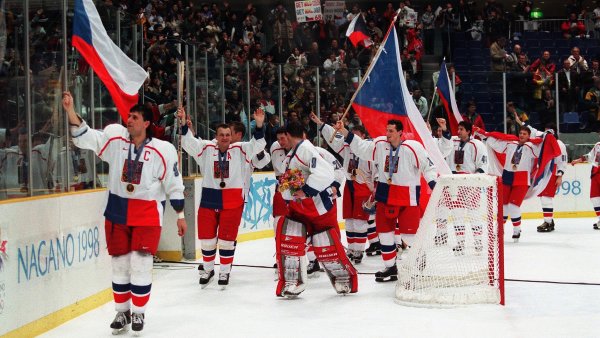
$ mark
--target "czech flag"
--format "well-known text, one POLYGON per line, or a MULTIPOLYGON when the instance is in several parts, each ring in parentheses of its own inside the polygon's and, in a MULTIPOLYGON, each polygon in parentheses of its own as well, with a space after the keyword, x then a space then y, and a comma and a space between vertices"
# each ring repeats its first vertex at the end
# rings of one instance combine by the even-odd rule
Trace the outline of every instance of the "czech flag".
POLYGON ((386 37, 361 82, 352 105, 353 109, 358 113, 364 125, 371 137, 386 135, 387 120, 392 119, 400 120, 404 127, 403 133, 407 139, 414 139, 423 144, 437 169, 440 174, 452 174, 429 130, 426 125, 408 90, 401 66, 400 54, 396 30, 392 24, 386 37))
MULTIPOLYGON (((537 197, 547 186, 553 174, 556 170, 556 163, 555 158, 561 155, 560 147, 556 138, 552 132, 547 132, 541 137, 532 137, 529 141, 535 145, 539 146, 540 150, 534 167, 530 176, 531 180, 529 189, 525 198, 537 197)), ((499 153, 488 147, 488 151, 490 163, 490 169, 497 168, 494 174, 500 176, 506 160, 506 155, 503 153, 499 153)), ((509 142, 513 141, 518 142, 518 136, 495 132, 488 132, 481 130, 478 132, 486 137, 490 137, 509 142)))
MULTIPOLYGON (((403 136, 407 139, 412 139, 422 143, 440 175, 452 174, 435 141, 425 123, 408 90, 401 65, 400 53, 398 45, 398 38, 393 22, 384 41, 377 52, 358 89, 352 105, 353 109, 358 113, 366 129, 372 137, 386 135, 387 120, 392 119, 400 120, 403 125, 403 136)), ((428 203, 432 191, 421 176, 421 188, 419 204, 422 216, 428 203)))
POLYGON ((126 121, 131 107, 138 103, 138 91, 148 76, 145 70, 126 55, 109 37, 102 23, 98 12, 92 0, 75 0, 75 11, 73 27, 72 45, 78 50, 107 88, 123 120, 126 121))
POLYGON ((353 19, 350 23, 346 32, 346 35, 350 40, 354 47, 356 47, 362 43, 366 48, 370 47, 373 43, 368 32, 367 26, 361 12, 353 18, 353 19))
POLYGON ((457 135, 458 122, 464 121, 458 109, 454 93, 448 74, 446 66, 445 59, 442 63, 438 79, 436 86, 438 95, 443 106, 447 114, 447 119, 452 135, 457 135))

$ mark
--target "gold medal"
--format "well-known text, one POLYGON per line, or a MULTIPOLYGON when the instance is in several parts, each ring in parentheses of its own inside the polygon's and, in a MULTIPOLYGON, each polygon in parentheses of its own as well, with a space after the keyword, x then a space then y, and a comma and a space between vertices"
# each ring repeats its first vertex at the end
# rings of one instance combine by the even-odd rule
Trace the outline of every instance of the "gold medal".
POLYGON ((514 164, 512 166, 513 171, 516 171, 517 170, 517 166, 518 165, 514 164))
POLYGON ((461 170, 461 165, 459 164, 456 165, 456 170, 459 171, 461 170))
POLYGON ((388 184, 392 184, 392 178, 390 178, 392 177, 388 178, 387 182, 388 184))
POLYGON ((357 179, 356 178, 356 169, 352 169, 351 178, 353 180, 357 179))
POLYGON ((133 184, 129 183, 130 184, 127 184, 126 188, 127 192, 132 193, 134 192, 135 188, 133 184))
POLYGON ((225 188, 226 186, 226 184, 223 180, 222 182, 221 180, 220 185, 221 188, 225 188))

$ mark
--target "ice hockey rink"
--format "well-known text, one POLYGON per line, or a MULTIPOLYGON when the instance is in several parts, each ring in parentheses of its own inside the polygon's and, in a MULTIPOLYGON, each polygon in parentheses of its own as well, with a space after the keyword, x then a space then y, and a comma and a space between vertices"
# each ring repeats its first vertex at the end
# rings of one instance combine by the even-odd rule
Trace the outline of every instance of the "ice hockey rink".
MULTIPOLYGON (((153 288, 142 337, 198 337, 203 336, 226 337, 600 337, 600 231, 591 229, 595 219, 578 218, 574 219, 556 219, 556 231, 549 233, 536 233, 540 220, 525 220, 520 243, 512 243, 510 222, 505 232, 506 305, 475 305, 451 308, 423 308, 400 305, 394 302, 395 283, 375 283, 373 273, 383 267, 380 256, 366 258, 357 266, 359 273, 359 293, 346 296, 337 296, 323 271, 316 279, 309 279, 307 290, 297 299, 291 300, 275 297, 274 264, 274 239, 265 239, 239 243, 229 285, 226 291, 220 291, 215 281, 205 289, 199 289, 196 264, 165 263, 155 264, 153 288)), ((109 325, 114 316, 113 303, 108 303, 45 333, 42 337, 111 337, 109 325)), ((132 336, 130 331, 121 336, 132 336)))

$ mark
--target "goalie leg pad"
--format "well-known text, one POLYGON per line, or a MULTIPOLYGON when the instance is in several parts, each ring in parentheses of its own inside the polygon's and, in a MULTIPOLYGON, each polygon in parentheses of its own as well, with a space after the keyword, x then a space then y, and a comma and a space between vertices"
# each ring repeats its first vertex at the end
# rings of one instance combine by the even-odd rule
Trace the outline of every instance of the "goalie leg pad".
POLYGON ((305 289, 306 275, 306 260, 305 256, 306 238, 306 227, 301 223, 285 218, 278 228, 278 235, 276 236, 277 250, 278 283, 276 290, 276 295, 282 297, 295 298, 305 289))
POLYGON ((312 240, 316 256, 325 269, 336 292, 340 294, 355 293, 358 291, 357 271, 356 270, 346 255, 338 234, 334 229, 330 229, 312 235, 312 240))

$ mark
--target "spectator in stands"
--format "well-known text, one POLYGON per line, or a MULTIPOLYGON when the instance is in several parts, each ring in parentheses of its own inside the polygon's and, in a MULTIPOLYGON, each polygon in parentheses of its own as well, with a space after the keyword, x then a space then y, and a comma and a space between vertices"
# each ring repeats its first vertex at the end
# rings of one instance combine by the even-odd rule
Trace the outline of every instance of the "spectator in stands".
POLYGON ((497 72, 504 72, 507 68, 507 62, 509 59, 509 55, 504 48, 505 48, 507 41, 505 37, 500 37, 497 41, 493 42, 490 48, 491 70, 497 72))
POLYGON ((588 121, 582 127, 582 129, 589 130, 595 130, 600 116, 600 78, 596 78, 594 81, 594 86, 587 91, 584 98, 584 102, 587 109, 587 118, 584 120, 588 121))
POLYGON ((562 112, 568 112, 577 111, 577 104, 579 100, 579 96, 581 81, 580 74, 573 70, 571 63, 569 59, 565 59, 563 62, 563 68, 558 73, 558 78, 560 110, 562 112))
POLYGON ((373 20, 369 20, 367 24, 368 25, 367 29, 372 39, 376 39, 381 40, 383 36, 383 32, 377 25, 376 27, 376 22, 373 20))
POLYGON ((556 104, 552 90, 546 87, 543 91, 541 100, 538 101, 537 108, 538 114, 539 112, 540 125, 544 126, 550 123, 556 123, 556 104))
POLYGON ((600 2, 596 2, 596 6, 592 13, 592 17, 594 22, 594 38, 598 39, 599 37, 600 39, 600 2))
POLYGON ((312 42, 312 43, 309 50, 306 54, 307 62, 308 62, 308 66, 317 67, 321 66, 323 62, 321 58, 318 42, 312 42))
POLYGON ((429 55, 434 54, 435 27, 434 25, 435 21, 435 15, 432 10, 432 4, 426 4, 425 8, 425 12, 421 15, 420 20, 421 25, 422 23, 423 31, 423 38, 425 53, 429 55))
POLYGON ((517 57, 517 63, 511 68, 511 72, 509 74, 509 81, 512 97, 513 101, 516 101, 517 106, 527 110, 531 108, 529 97, 527 94, 530 92, 530 83, 533 75, 529 71, 530 67, 528 64, 526 54, 519 54, 517 57))
POLYGON ((591 64, 591 68, 586 72, 582 75, 582 87, 584 92, 585 92, 594 85, 594 81, 596 78, 600 78, 600 61, 597 59, 593 59, 591 64))
POLYGON ((534 85, 533 98, 541 101, 543 90, 547 88, 551 88, 554 83, 554 73, 556 69, 556 65, 552 61, 550 57, 550 52, 546 50, 543 52, 541 57, 534 61, 530 67, 530 71, 533 75, 533 81, 534 85))
POLYGON ((423 95, 422 97, 422 93, 421 89, 417 88, 413 90, 412 96, 413 100, 419 111, 424 119, 426 119, 428 114, 428 105, 427 100, 423 95))
POLYGON ((571 68, 571 70, 577 73, 577 74, 581 74, 585 72, 589 69, 588 64, 584 57, 580 55, 580 48, 574 46, 571 50, 571 54, 567 59, 570 64, 571 68))
POLYGON ((515 112, 519 115, 519 119, 524 122, 528 121, 530 119, 525 112, 515 106, 514 102, 510 101, 506 104, 507 118, 506 120, 507 124, 507 134, 510 134, 518 136, 521 125, 516 121, 514 116, 515 112))
POLYGON ((519 0, 515 8, 515 13, 520 20, 529 20, 533 4, 533 2, 529 0, 519 0))
POLYGON ((515 44, 512 48, 512 52, 508 54, 507 61, 506 60, 507 66, 507 70, 514 71, 518 64, 519 60, 519 55, 524 54, 527 65, 529 62, 529 60, 527 56, 523 51, 521 45, 517 44, 515 44))
POLYGON ((468 121, 471 122, 474 127, 477 127, 485 131, 485 127, 484 122, 482 118, 479 113, 476 112, 477 108, 475 101, 469 101, 467 104, 467 113, 462 115, 463 119, 468 121))
MULTIPOLYGON (((502 16, 502 12, 496 9, 491 9, 487 18, 484 23, 484 30, 486 37, 486 45, 490 46, 490 45, 500 37, 507 37, 508 33, 508 24, 502 16)), ((493 8, 496 6, 491 6, 493 8)))
POLYGON ((273 62, 276 64, 282 64, 286 63, 287 60, 290 55, 290 49, 286 46, 288 45, 284 44, 283 39, 280 38, 275 40, 275 44, 271 49, 269 53, 273 56, 273 62))
POLYGON ((289 50, 291 48, 291 44, 293 40, 293 32, 292 25, 290 21, 287 17, 287 13, 283 11, 279 10, 277 14, 277 21, 276 19, 272 26, 273 32, 273 37, 276 41, 280 39, 282 44, 285 48, 289 50))
POLYGON ((561 24, 561 31, 563 32, 563 36, 567 39, 574 37, 585 37, 585 26, 583 21, 578 20, 576 12, 569 13, 568 19, 561 24))
POLYGON ((443 29, 441 30, 442 38, 442 53, 445 58, 452 61, 452 53, 453 43, 454 39, 453 34, 455 32, 458 25, 458 16, 453 10, 453 6, 451 2, 446 2, 445 8, 439 12, 437 20, 438 26, 443 29))

